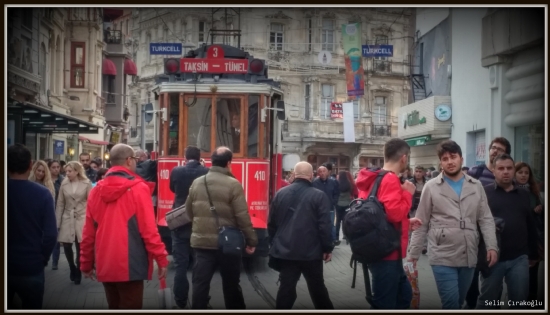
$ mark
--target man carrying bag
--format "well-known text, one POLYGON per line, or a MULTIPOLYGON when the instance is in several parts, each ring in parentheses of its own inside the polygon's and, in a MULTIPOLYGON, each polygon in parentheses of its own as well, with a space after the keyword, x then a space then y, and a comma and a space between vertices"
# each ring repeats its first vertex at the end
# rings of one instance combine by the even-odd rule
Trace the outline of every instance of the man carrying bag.
POLYGON ((257 242, 257 237, 253 228, 248 211, 248 207, 242 186, 230 172, 232 153, 227 147, 219 147, 211 156, 212 166, 208 174, 195 180, 191 186, 185 207, 192 224, 191 246, 196 252, 196 261, 192 278, 193 289, 191 309, 206 309, 209 297, 210 283, 214 273, 219 265, 222 279, 225 305, 227 309, 246 309, 244 298, 240 286, 241 254, 244 249, 249 255, 254 253, 257 242))

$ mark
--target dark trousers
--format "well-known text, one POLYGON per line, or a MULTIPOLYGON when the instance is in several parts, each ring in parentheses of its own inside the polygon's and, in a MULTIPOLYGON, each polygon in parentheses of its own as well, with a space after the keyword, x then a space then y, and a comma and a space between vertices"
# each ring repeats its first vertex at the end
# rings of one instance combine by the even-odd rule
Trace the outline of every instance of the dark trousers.
POLYGON ((172 252, 175 269, 174 284, 174 296, 177 307, 185 308, 188 302, 189 284, 187 277, 187 273, 189 264, 189 260, 192 250, 190 246, 190 236, 182 228, 171 231, 172 237, 172 252))
POLYGON ((54 266, 58 264, 59 259, 60 255, 60 243, 56 243, 56 244, 53 250, 52 255, 52 263, 54 266))
POLYGON ((242 291, 240 285, 241 262, 242 256, 229 256, 225 255, 219 250, 194 249, 196 254, 196 261, 193 269, 192 282, 193 288, 191 309, 207 309, 209 298, 210 283, 217 268, 219 267, 222 280, 222 287, 226 309, 245 309, 246 307, 242 291))
POLYGON ((76 255, 76 265, 75 262, 73 251, 73 243, 63 243, 64 252, 68 262, 71 272, 72 275, 74 275, 74 279, 81 279, 80 264, 80 245, 77 239, 75 237, 76 255))
POLYGON ((137 281, 119 282, 104 282, 103 284, 109 309, 142 309, 143 303, 143 297, 144 285, 142 279, 137 281))
POLYGON ((39 274, 30 276, 24 276, 8 275, 7 295, 8 303, 8 309, 14 309, 14 299, 16 293, 18 295, 22 303, 22 309, 42 309, 43 300, 45 283, 45 276, 43 270, 39 274))
MULTIPOLYGON (((538 278, 539 270, 539 266, 540 262, 537 262, 534 266, 529 268, 529 296, 528 300, 531 301, 536 300, 540 302, 544 302, 537 297, 539 297, 538 290, 538 284, 539 276, 538 278)), ((544 308, 544 306, 539 306, 535 308, 544 308)), ((545 278, 540 278, 543 279, 545 278)))
POLYGON ((277 293, 276 302, 276 309, 292 309, 297 297, 296 287, 301 275, 303 274, 307 284, 309 293, 315 308, 318 309, 334 309, 324 282, 323 271, 323 260, 305 261, 281 260, 281 269, 279 277, 280 281, 280 285, 277 293))
POLYGON ((346 209, 349 207, 347 206, 337 206, 336 209, 336 240, 339 240, 341 225, 342 222, 345 215, 346 209))
POLYGON ((412 288, 410 283, 407 278, 403 268, 401 260, 385 260, 374 263, 368 264, 362 264, 364 274, 370 270, 372 277, 372 300, 371 309, 409 309, 412 298, 412 288))

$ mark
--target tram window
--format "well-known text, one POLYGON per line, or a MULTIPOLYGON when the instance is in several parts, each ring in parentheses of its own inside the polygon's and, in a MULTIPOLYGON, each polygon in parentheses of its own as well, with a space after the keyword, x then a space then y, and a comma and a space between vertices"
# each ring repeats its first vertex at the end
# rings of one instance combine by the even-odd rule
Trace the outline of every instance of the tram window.
MULTIPOLYGON (((270 149, 269 140, 270 138, 268 134, 268 126, 269 122, 268 118, 270 114, 266 109, 266 119, 264 123, 263 124, 263 143, 264 149, 262 158, 269 158, 270 154, 270 149)), ((264 108, 265 108, 269 107, 268 98, 265 96, 263 96, 263 104, 264 108)))
POLYGON ((259 148, 258 146, 259 130, 258 126, 259 122, 258 118, 259 116, 259 96, 249 96, 248 107, 248 121, 247 125, 248 131, 248 142, 247 140, 248 148, 248 157, 258 157, 258 152, 259 148))
POLYGON ((170 107, 169 112, 170 116, 169 127, 169 147, 168 151, 170 156, 176 156, 180 153, 178 152, 179 148, 179 105, 178 94, 170 94, 170 107))
MULTIPOLYGON (((186 126, 187 130, 187 145, 197 146, 202 152, 211 152, 211 126, 212 98, 198 98, 193 106, 187 108, 187 122, 186 126)), ((187 102, 192 104, 192 100, 188 99, 187 102)))
POLYGON ((225 146, 230 148, 233 153, 242 153, 240 146, 243 133, 241 130, 241 99, 233 98, 219 98, 217 104, 215 133, 216 131, 216 146, 225 146))

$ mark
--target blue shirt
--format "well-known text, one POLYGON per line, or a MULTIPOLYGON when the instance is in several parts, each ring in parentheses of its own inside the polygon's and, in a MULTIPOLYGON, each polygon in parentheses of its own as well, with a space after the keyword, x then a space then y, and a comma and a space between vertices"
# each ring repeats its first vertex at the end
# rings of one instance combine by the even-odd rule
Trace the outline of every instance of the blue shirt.
POLYGON ((8 179, 7 196, 8 203, 7 208, 7 255, 8 275, 32 276, 44 271, 46 265, 57 241, 57 227, 54 206, 54 199, 50 191, 43 186, 28 180, 20 180, 8 179))
POLYGON ((462 188, 465 177, 463 175, 458 181, 454 181, 444 175, 444 178, 445 180, 457 194, 460 199, 460 197, 462 188))

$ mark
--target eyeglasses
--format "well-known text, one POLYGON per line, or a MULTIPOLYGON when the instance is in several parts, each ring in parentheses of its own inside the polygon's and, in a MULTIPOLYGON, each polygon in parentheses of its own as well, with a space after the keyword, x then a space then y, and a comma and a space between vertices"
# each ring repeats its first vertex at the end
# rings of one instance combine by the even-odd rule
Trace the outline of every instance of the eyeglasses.
POLYGON ((505 149, 495 146, 492 146, 491 148, 490 146, 490 150, 499 152, 504 153, 505 151, 505 149))
POLYGON ((139 159, 140 158, 135 156, 131 156, 127 158, 132 158, 133 159, 137 162, 139 159))

